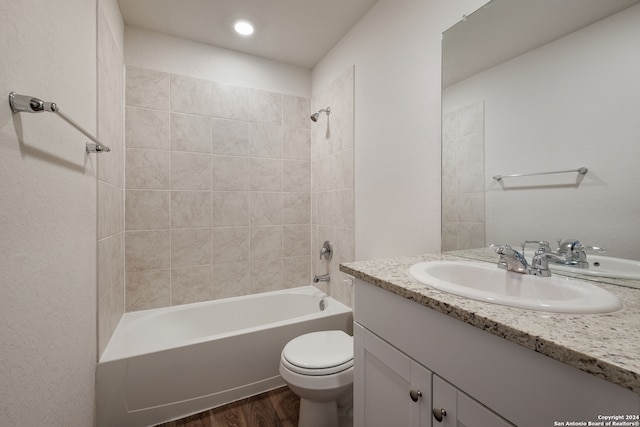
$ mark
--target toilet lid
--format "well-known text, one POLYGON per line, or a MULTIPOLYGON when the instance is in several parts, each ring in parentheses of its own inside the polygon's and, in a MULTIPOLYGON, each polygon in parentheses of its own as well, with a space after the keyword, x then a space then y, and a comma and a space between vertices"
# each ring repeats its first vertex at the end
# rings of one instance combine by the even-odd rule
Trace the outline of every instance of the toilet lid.
POLYGON ((334 331, 324 331, 305 334, 295 338, 286 344, 282 352, 282 363, 292 371, 307 375, 327 375, 343 371, 353 366, 353 337, 340 330, 334 331))

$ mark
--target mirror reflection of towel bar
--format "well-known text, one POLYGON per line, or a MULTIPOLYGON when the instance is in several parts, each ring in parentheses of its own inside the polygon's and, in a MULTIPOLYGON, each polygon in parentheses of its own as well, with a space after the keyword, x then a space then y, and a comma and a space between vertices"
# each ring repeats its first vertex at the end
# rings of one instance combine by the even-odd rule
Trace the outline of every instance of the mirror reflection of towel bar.
POLYGON ((521 174, 499 175, 492 176, 496 181, 500 181, 504 178, 506 178, 532 176, 544 175, 555 174, 569 173, 576 172, 580 174, 580 175, 584 175, 588 172, 588 168, 584 166, 576 169, 556 171, 545 172, 533 173, 521 174))
POLYGON ((17 94, 14 92, 9 93, 9 103, 13 114, 21 112, 38 113, 46 111, 55 113, 64 120, 83 134, 93 142, 87 142, 85 148, 88 153, 98 153, 111 151, 110 147, 103 144, 99 141, 87 131, 60 111, 56 103, 43 101, 39 98, 17 94))

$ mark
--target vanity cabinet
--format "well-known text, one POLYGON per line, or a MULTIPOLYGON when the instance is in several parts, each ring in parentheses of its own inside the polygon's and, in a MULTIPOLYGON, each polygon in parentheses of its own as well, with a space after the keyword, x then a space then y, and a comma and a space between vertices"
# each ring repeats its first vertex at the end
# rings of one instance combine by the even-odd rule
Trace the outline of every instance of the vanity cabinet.
POLYGON ((462 425, 469 427, 508 427, 512 425, 427 369, 417 362, 356 323, 354 327, 355 355, 354 390, 355 400, 354 427, 386 427, 390 426, 407 427, 455 427, 462 425))
POLYGON ((579 422, 598 421, 600 416, 618 414, 631 415, 640 414, 640 396, 629 390, 563 363, 379 287, 357 279, 355 288, 354 325, 355 354, 354 389, 354 427, 399 426, 433 426, 500 427, 514 425, 521 427, 554 426, 569 421, 579 422), (439 423, 432 414, 432 408, 445 409, 447 414, 439 423))
POLYGON ((485 407, 438 376, 434 375, 432 392, 433 398, 432 406, 434 419, 433 424, 434 427, 457 427, 461 425, 467 427, 513 427, 513 424, 506 421, 492 411, 485 407), (438 419, 434 418, 440 414, 438 419))
POLYGON ((356 323, 354 329, 355 352, 354 385, 354 406, 354 427, 426 427, 431 426, 431 389, 432 373, 427 369, 356 323))

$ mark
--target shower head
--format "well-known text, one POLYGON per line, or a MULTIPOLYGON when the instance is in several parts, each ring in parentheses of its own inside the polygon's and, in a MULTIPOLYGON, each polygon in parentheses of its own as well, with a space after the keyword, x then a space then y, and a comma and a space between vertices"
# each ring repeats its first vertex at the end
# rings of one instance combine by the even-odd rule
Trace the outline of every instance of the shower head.
POLYGON ((324 112, 327 114, 327 117, 330 113, 330 107, 325 108, 327 109, 322 109, 315 113, 310 116, 310 118, 313 122, 317 122, 318 119, 320 114, 324 112))

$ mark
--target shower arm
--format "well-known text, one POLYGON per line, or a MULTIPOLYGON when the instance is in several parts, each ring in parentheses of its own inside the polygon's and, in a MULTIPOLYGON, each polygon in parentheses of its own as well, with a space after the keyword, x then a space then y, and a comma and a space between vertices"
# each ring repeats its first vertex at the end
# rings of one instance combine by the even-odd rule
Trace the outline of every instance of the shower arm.
POLYGON ((316 122, 318 120, 319 116, 321 113, 326 113, 328 117, 332 109, 329 107, 322 109, 317 112, 312 114, 310 117, 310 119, 314 122, 316 122))

